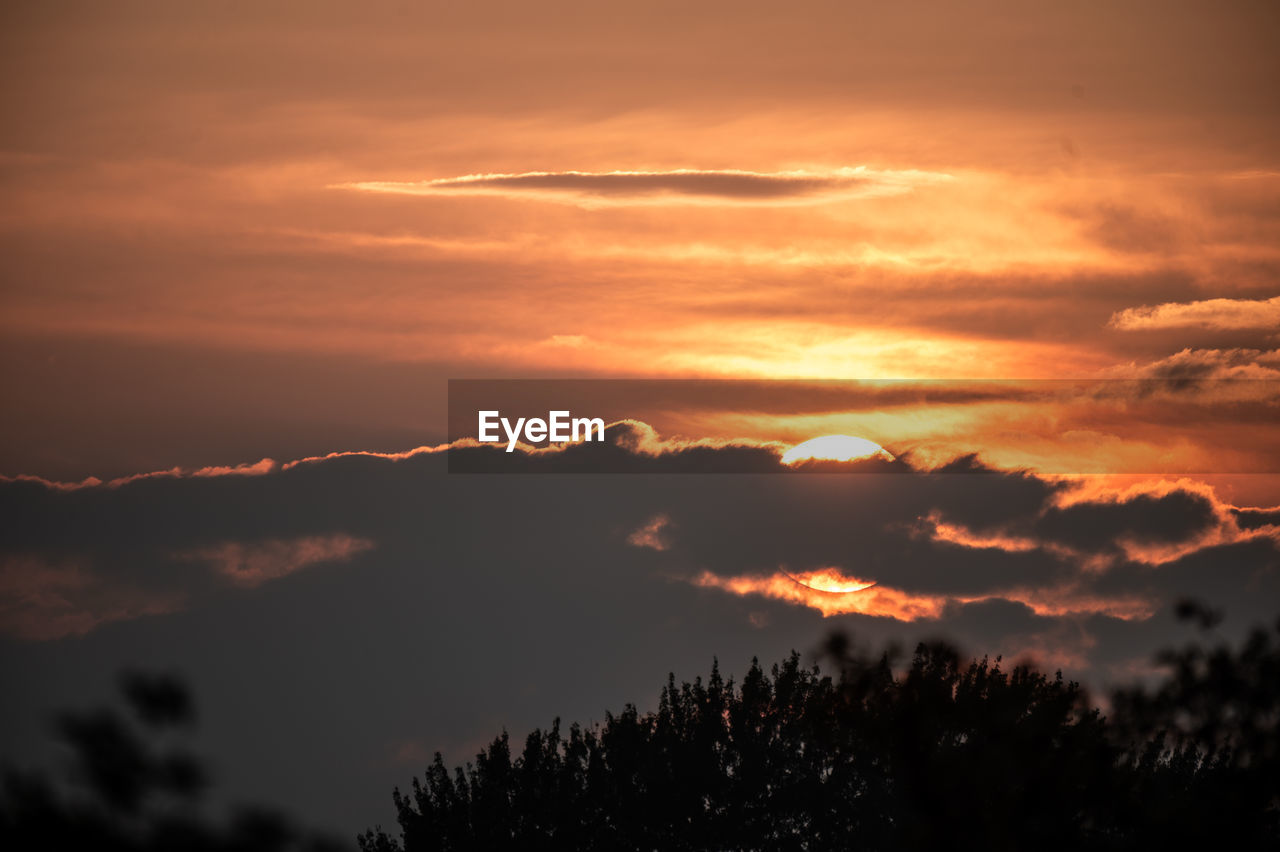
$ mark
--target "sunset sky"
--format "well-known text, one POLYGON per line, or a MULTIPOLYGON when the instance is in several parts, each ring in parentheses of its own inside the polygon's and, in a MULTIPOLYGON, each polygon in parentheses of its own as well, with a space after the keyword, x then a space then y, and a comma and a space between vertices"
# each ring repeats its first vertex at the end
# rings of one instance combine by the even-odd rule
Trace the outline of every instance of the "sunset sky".
POLYGON ((389 795, 439 751, 463 761, 492 735, 653 701, 664 679, 812 650, 833 627, 876 641, 946 634, 972 652, 1029 656, 1099 686, 1148 672, 1153 649, 1186 636, 1169 612, 1177 597, 1196 595, 1227 611, 1227 636, 1275 615, 1280 585, 1280 8, 1274 2, 342 3, 145 2, 8 4, 0 15, 0 252, 0 655, 5 759, 40 765, 46 712, 100 700, 121 666, 168 666, 189 676, 207 720, 202 733, 229 795, 267 799, 348 834, 393 816, 389 795), (607 451, 512 454, 521 477, 451 474, 446 459, 489 458, 455 440, 448 379, 650 380, 537 385, 611 421, 607 451), (778 460, 790 446, 828 433, 863 437, 895 456, 894 474, 803 475, 778 460))

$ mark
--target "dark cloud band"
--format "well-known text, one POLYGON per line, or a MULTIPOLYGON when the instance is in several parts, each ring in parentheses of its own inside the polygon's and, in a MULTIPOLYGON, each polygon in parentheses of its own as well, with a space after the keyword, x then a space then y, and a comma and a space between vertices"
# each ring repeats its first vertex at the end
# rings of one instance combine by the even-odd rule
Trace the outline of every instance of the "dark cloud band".
POLYGON ((425 195, 478 194, 519 195, 624 203, 656 199, 756 203, 790 201, 814 201, 838 197, 892 194, 908 191, 918 185, 951 179, 947 174, 916 171, 881 171, 858 167, 819 171, 756 172, 743 170, 694 170, 588 172, 584 171, 530 172, 511 174, 480 174, 412 182, 360 182, 340 185, 344 188, 374 192, 425 195))

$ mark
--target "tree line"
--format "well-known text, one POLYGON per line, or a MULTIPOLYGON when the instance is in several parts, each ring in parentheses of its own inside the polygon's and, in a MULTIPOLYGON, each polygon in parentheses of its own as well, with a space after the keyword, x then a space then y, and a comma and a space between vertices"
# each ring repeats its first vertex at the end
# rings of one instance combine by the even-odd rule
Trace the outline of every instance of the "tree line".
MULTIPOLYGON (((797 850, 1026 849, 1280 848, 1280 626, 1279 622, 1235 647, 1194 642, 1158 658, 1168 674, 1150 686, 1135 685, 1110 694, 1105 714, 1079 684, 1023 664, 1006 667, 1001 659, 966 659, 945 642, 923 643, 905 660, 893 647, 871 654, 841 634, 829 638, 819 665, 805 665, 796 652, 767 670, 755 661, 739 683, 723 678, 714 662, 707 678, 679 683, 670 675, 655 710, 643 713, 632 704, 592 726, 554 724, 529 733, 517 749, 504 731, 468 764, 450 770, 439 755, 407 791, 392 793, 400 831, 394 836, 376 827, 355 838, 362 852, 462 852, 466 850, 797 850)), ((246 806, 215 822, 200 805, 209 775, 180 735, 195 723, 195 706, 180 678, 133 673, 120 679, 126 713, 110 708, 61 715, 56 727, 74 757, 67 779, 8 771, 0 788, 0 849, 337 851, 345 846, 268 808, 246 806)), ((1179 614, 1211 630, 1218 616, 1189 602, 1179 614)))
MULTIPOLYGON (((1161 656, 1169 676, 1151 688, 1135 686, 1113 693, 1105 716, 1079 684, 1025 665, 1006 668, 1000 659, 965 660, 945 642, 919 644, 905 666, 897 666, 892 650, 868 655, 839 635, 825 649, 829 675, 794 654, 766 670, 755 661, 739 684, 724 680, 714 663, 708 678, 678 684, 670 677, 655 711, 643 713, 631 705, 594 726, 559 724, 529 733, 517 751, 505 731, 468 765, 448 770, 440 755, 408 791, 393 792, 401 836, 374 829, 358 838, 363 852, 447 850, 645 850, 1142 849, 1233 842, 1248 848, 1280 848, 1280 767, 1277 763, 1277 722, 1280 715, 1280 627, 1255 631, 1240 648, 1190 646, 1161 656)), ((1187 617, 1212 619, 1201 607, 1183 605, 1187 617)))

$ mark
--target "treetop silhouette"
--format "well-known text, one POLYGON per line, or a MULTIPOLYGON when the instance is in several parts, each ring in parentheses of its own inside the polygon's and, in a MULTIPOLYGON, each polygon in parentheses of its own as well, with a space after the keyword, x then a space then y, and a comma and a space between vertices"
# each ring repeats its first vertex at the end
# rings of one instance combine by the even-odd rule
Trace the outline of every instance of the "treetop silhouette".
POLYGON ((895 668, 896 652, 864 653, 843 636, 832 637, 824 651, 834 677, 792 655, 767 670, 754 661, 739 684, 723 680, 714 662, 709 677, 679 684, 670 676, 654 712, 642 713, 631 704, 594 727, 553 725, 529 734, 517 755, 505 731, 468 765, 449 771, 440 755, 407 793, 393 792, 402 838, 375 829, 359 837, 364 852, 493 849, 548 850, 787 850, 975 848, 990 849, 1146 849, 1158 843, 1273 843, 1280 838, 1280 774, 1277 770, 1277 721, 1280 717, 1280 629, 1256 631, 1240 650, 1191 647, 1162 656, 1173 672, 1151 691, 1136 686, 1115 693, 1109 717, 1093 706, 1081 685, 1021 664, 1007 669, 1000 658, 965 661, 945 642, 920 644, 903 670, 895 668))

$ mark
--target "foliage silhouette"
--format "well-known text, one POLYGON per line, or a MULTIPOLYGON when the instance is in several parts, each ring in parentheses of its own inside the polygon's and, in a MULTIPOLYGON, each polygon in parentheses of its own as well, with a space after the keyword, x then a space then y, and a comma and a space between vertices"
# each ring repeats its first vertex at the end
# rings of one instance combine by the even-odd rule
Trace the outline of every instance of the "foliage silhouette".
POLYGON ((1280 684, 1280 622, 1272 632, 1256 631, 1241 650, 1191 648, 1163 656, 1174 673, 1151 693, 1137 686, 1115 694, 1111 716, 1105 719, 1078 684, 1022 666, 1004 669, 999 658, 965 662, 945 643, 920 644, 904 671, 895 672, 895 651, 864 655, 844 635, 831 638, 825 653, 839 674, 834 678, 802 664, 796 653, 767 672, 754 661, 739 686, 723 680, 715 664, 708 679, 679 685, 670 677, 655 712, 642 714, 632 705, 596 726, 534 730, 517 756, 504 732, 469 764, 450 773, 439 755, 407 794, 394 791, 401 839, 376 828, 359 837, 363 852, 443 850, 781 850, 977 848, 990 849, 1144 849, 1162 840, 1178 847, 1232 841, 1273 848, 1280 835, 1276 738, 1280 684))
MULTIPOLYGON (((516 754, 505 732, 466 766, 449 771, 439 754, 408 794, 394 791, 401 838, 374 829, 358 837, 361 850, 560 850, 1099 849, 1236 845, 1272 849, 1280 839, 1280 627, 1256 631, 1237 649, 1193 643, 1157 657, 1170 674, 1152 688, 1134 686, 1114 692, 1105 718, 1078 684, 1021 665, 1005 670, 1000 659, 965 660, 944 642, 922 643, 902 666, 896 648, 870 655, 839 634, 823 649, 830 676, 792 654, 767 672, 755 661, 739 685, 723 679, 714 663, 708 679, 679 684, 670 676, 655 711, 642 714, 631 704, 599 725, 534 730, 516 754)), ((243 808, 223 827, 208 822, 200 807, 208 777, 198 759, 176 743, 195 723, 195 706, 180 680, 128 673, 120 681, 131 715, 108 709, 60 716, 56 726, 76 757, 72 784, 8 772, 0 798, 0 849, 191 850, 322 850, 343 848, 267 809, 243 808)), ((1212 632, 1221 615, 1185 602, 1179 615, 1212 632)))
POLYGON ((322 835, 301 831, 285 817, 269 809, 253 807, 239 809, 225 828, 212 825, 201 813, 200 802, 209 781, 200 761, 185 749, 168 744, 170 729, 192 728, 195 720, 194 703, 182 682, 173 676, 125 673, 120 685, 133 719, 110 709, 62 714, 55 727, 75 754, 72 783, 55 783, 39 775, 7 772, 0 800, 0 850, 86 849, 131 852, 162 850, 273 852, 327 852, 348 848, 322 835))

